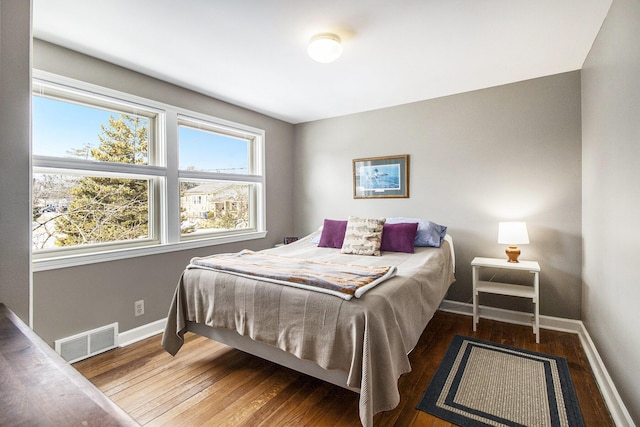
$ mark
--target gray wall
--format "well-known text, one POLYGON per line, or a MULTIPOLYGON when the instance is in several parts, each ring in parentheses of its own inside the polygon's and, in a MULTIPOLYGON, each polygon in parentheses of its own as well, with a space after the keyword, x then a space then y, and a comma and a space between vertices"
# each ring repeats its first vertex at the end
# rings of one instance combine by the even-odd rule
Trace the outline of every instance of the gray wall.
POLYGON ((0 237, 0 301, 10 308, 25 322, 29 323, 30 253, 29 229, 30 225, 30 138, 31 78, 31 2, 22 0, 1 0, 0 5, 0 237))
MULTIPOLYGON (((504 246, 497 244, 497 222, 507 219, 527 220, 531 244, 522 247, 522 259, 539 260, 541 267, 541 314, 579 319, 581 304, 581 160, 580 73, 572 72, 554 76, 390 108, 297 125, 295 152, 295 229, 298 234, 305 234, 320 226, 324 218, 345 219, 350 215, 423 217, 448 226, 455 243, 457 264, 456 281, 446 298, 464 302, 472 300, 470 262, 474 256, 504 257, 504 246), (410 199, 352 199, 352 159, 395 154, 410 154, 410 199)), ((531 310, 530 302, 499 297, 490 302, 504 308, 531 310)))
POLYGON ((39 40, 34 40, 33 64, 34 68, 99 85, 266 130, 267 238, 244 242, 96 264, 34 273, 33 288, 34 330, 48 342, 116 321, 120 324, 120 331, 125 331, 166 317, 170 301, 181 272, 191 257, 220 252, 238 251, 244 248, 258 250, 272 246, 293 232, 292 169, 281 166, 293 163, 294 129, 292 125, 131 71, 39 40), (134 317, 134 300, 145 299, 145 315, 134 317))
POLYGON ((640 4, 637 0, 615 0, 587 59, 582 72, 583 109, 583 237, 584 241, 583 298, 583 320, 621 396, 635 423, 640 425, 640 334, 637 327, 640 296, 639 270, 637 256, 640 252, 640 129, 640 4))

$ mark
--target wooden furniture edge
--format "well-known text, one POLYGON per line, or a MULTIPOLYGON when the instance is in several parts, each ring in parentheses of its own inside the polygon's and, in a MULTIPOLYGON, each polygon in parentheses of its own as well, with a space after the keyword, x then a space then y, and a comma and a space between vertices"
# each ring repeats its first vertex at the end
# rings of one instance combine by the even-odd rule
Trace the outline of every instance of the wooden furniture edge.
POLYGON ((3 303, 0 302, 0 318, 5 317, 33 344, 36 351, 41 353, 45 357, 54 365, 56 369, 73 383, 84 394, 114 419, 119 425, 126 426, 139 426, 139 424, 121 408, 112 401, 105 395, 92 383, 70 365, 47 344, 15 314, 3 303))

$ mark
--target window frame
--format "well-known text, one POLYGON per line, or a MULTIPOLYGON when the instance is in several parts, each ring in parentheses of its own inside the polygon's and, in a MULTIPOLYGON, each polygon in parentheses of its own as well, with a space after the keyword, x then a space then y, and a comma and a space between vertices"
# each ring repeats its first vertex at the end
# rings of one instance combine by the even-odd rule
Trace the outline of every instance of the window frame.
MULTIPOLYGON (((265 226, 263 222, 260 226, 255 204, 250 201, 259 199, 258 194, 264 182, 263 176, 264 162, 260 161, 257 157, 263 158, 262 146, 260 142, 263 138, 263 133, 239 129, 235 126, 215 122, 198 115, 188 114, 178 114, 177 128, 182 126, 226 136, 248 140, 249 148, 248 169, 246 174, 241 174, 178 169, 178 181, 221 182, 244 184, 250 184, 249 206, 250 226, 243 232, 254 232, 265 226)), ((220 231, 200 232, 193 234, 180 234, 180 240, 184 242, 210 237, 242 233, 243 229, 236 231, 220 231)), ((180 199, 177 205, 180 206, 180 199)))
MULTIPOLYGON (((115 90, 38 70, 33 70, 33 86, 32 95, 38 95, 40 85, 71 94, 68 100, 85 104, 91 107, 103 108, 119 104, 155 114, 155 128, 149 131, 149 165, 133 165, 117 163, 104 163, 88 160, 31 154, 30 180, 34 173, 92 173, 125 175, 151 179, 154 189, 149 191, 151 196, 149 219, 150 234, 156 233, 146 244, 126 242, 117 242, 82 248, 71 248, 64 250, 43 251, 36 254, 32 251, 32 271, 41 271, 203 247, 264 238, 266 234, 265 130, 217 118, 213 116, 115 90), (180 195, 179 184, 181 179, 208 180, 214 179, 252 184, 255 189, 253 196, 250 200, 250 217, 255 225, 252 229, 221 233, 204 233, 186 238, 180 233, 180 195), (185 119, 190 122, 202 122, 233 135, 250 136, 253 140, 251 159, 254 169, 250 169, 250 174, 213 174, 205 172, 179 170, 178 128, 180 121, 185 119), (151 142, 152 132, 157 142, 151 142), (94 250, 98 246, 102 250, 94 250)), ((33 205, 31 193, 28 202, 33 205)))
POLYGON ((145 247, 160 244, 160 230, 159 209, 161 196, 159 192, 162 186, 161 180, 163 176, 144 173, 121 172, 88 170, 76 167, 58 168, 54 169, 43 166, 49 163, 40 155, 33 163, 39 166, 32 166, 32 173, 38 173, 58 175, 70 175, 97 177, 131 179, 145 180, 149 182, 148 195, 149 214, 148 223, 148 237, 136 239, 78 245, 61 248, 43 249, 36 252, 31 248, 32 260, 36 261, 76 256, 85 256, 100 252, 106 252, 114 250, 145 247))

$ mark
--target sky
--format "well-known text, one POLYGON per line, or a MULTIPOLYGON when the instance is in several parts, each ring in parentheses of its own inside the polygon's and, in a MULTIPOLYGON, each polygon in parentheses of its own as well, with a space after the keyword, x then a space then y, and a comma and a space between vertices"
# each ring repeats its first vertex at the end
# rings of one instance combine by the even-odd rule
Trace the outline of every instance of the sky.
POLYGON ((248 142, 244 140, 239 139, 191 128, 180 126, 179 131, 180 150, 179 169, 187 169, 191 166, 195 166, 195 170, 205 170, 209 171, 218 170, 221 172, 234 173, 248 173, 248 142))
POLYGON ((57 156, 67 156, 68 150, 81 148, 89 142, 94 148, 99 144, 98 135, 100 131, 100 125, 108 123, 108 119, 111 113, 103 110, 57 101, 42 97, 33 96, 33 153, 38 155, 57 156))
MULTIPOLYGON (((96 148, 99 143, 98 135, 102 124, 106 125, 111 114, 116 117, 118 113, 38 96, 33 96, 33 153, 37 155, 68 157, 68 151, 81 148, 88 144, 96 148)), ((179 159, 180 169, 189 169, 235 173, 247 173, 249 147, 247 141, 186 127, 180 125, 179 132, 180 150, 179 159)))

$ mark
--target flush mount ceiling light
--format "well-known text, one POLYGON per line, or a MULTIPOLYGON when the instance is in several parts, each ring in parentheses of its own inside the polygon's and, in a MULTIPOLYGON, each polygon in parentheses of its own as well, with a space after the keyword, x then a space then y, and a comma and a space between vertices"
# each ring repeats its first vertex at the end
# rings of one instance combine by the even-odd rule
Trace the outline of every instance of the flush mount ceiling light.
POLYGON ((311 58, 320 63, 329 63, 337 59, 342 54, 342 47, 340 37, 332 33, 321 33, 312 37, 308 46, 307 52, 311 58))

